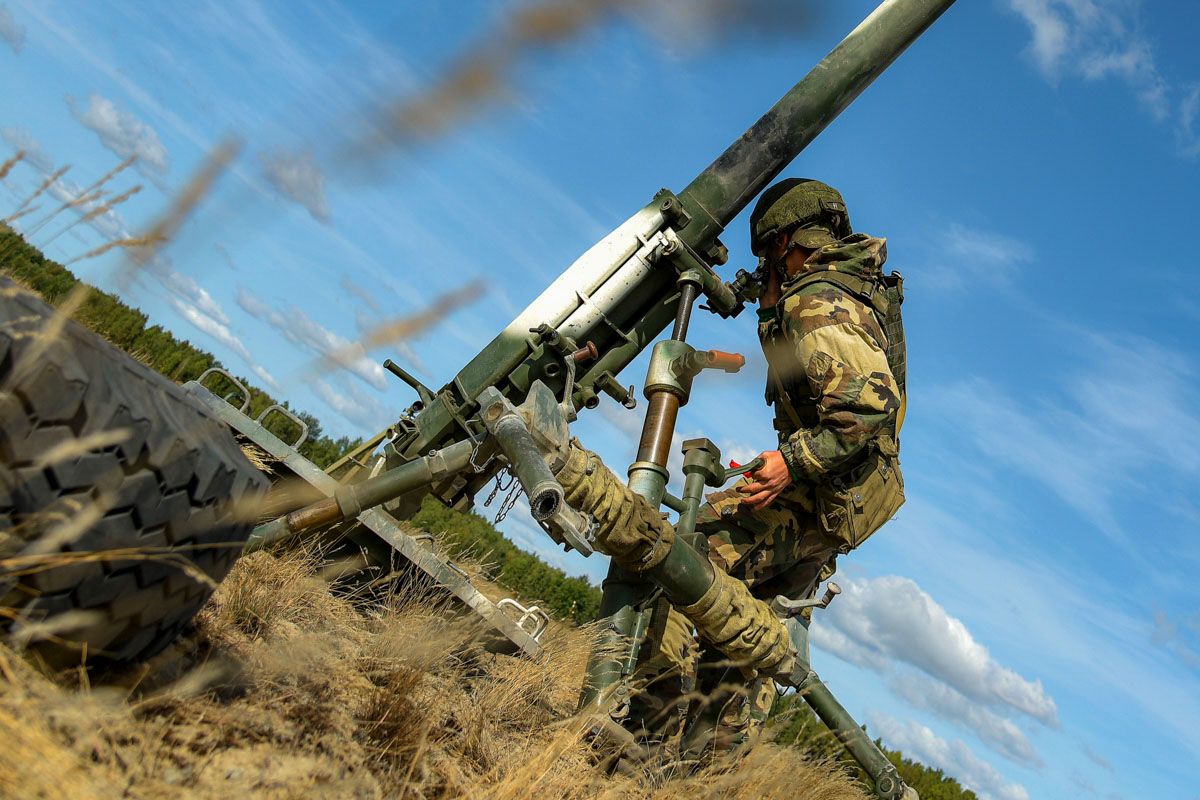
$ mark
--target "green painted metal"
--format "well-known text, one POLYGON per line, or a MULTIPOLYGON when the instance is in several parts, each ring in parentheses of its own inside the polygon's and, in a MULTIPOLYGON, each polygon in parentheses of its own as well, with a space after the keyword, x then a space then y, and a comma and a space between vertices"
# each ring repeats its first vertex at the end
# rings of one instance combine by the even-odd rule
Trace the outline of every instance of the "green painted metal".
MULTIPOLYGON (((435 394, 425 390, 401 370, 392 371, 419 391, 421 403, 398 421, 385 451, 390 475, 410 464, 415 476, 428 453, 480 437, 486 429, 479 415, 481 394, 490 389, 518 405, 540 380, 558 397, 565 391, 574 410, 595 405, 602 391, 621 397, 615 378, 675 320, 674 344, 655 354, 646 383, 651 402, 643 437, 659 442, 654 461, 641 455, 631 468, 629 486, 657 508, 664 499, 667 479, 661 442, 674 426, 674 410, 663 405, 662 395, 683 406, 691 381, 672 369, 691 370, 694 352, 666 352, 684 340, 692 302, 698 292, 723 316, 735 315, 742 308, 730 287, 718 278, 713 266, 723 264, 728 253, 717 238, 727 224, 880 74, 952 4, 954 0, 886 0, 771 109, 677 195, 665 191, 585 253, 435 394), (562 349, 551 346, 544 333, 549 330, 569 342, 594 345, 599 357, 576 370, 567 366, 562 349)), ((601 647, 589 662, 581 704, 587 710, 601 710, 636 660, 650 611, 651 584, 645 578, 613 567, 603 586, 601 647)), ((683 536, 677 537, 669 555, 649 576, 675 603, 694 603, 711 584, 713 567, 706 557, 683 536)), ((488 467, 456 474, 421 475, 439 497, 455 505, 465 505, 502 465, 498 458, 488 467)), ((689 475, 683 498, 683 529, 693 528, 702 481, 689 475)), ((843 728, 850 716, 841 717, 817 684, 811 685, 819 702, 843 728)), ((872 764, 874 757, 849 733, 846 747, 872 764)), ((373 508, 357 516, 360 521, 387 515, 373 508)), ((515 429, 508 445, 528 448, 515 429)), ((413 548, 396 538, 406 557, 413 548)), ((546 476, 528 474, 521 481, 537 481, 546 476)), ((527 452, 516 460, 534 463, 527 452)))
POLYGON ((614 653, 612 658, 589 658, 579 701, 580 713, 607 713, 610 709, 608 700, 627 673, 628 657, 635 645, 640 649, 640 639, 635 639, 635 634, 645 631, 645 621, 638 618, 650 610, 635 607, 645 599, 644 581, 638 576, 612 565, 602 586, 603 592, 598 614, 601 621, 593 653, 614 653))
POLYGON ((656 566, 645 573, 654 584, 660 586, 674 605, 691 605, 697 602, 713 584, 714 576, 714 568, 711 561, 682 536, 677 536, 674 540, 670 551, 665 559, 656 566))
MULTIPOLYGON (((445 448, 358 483, 339 484, 333 495, 336 501, 341 520, 353 519, 364 510, 382 504, 414 489, 429 485, 439 477, 457 473, 466 468, 473 448, 472 441, 454 443, 445 448)), ((246 543, 245 552, 249 553, 286 540, 300 533, 290 527, 285 516, 255 527, 246 543)))
MULTIPOLYGON (((766 114, 690 184, 678 197, 665 197, 663 202, 681 202, 689 221, 671 233, 670 247, 678 254, 674 261, 681 272, 710 277, 711 269, 700 255, 722 250, 716 238, 725 226, 890 64, 952 4, 953 0, 886 0, 766 114)), ((698 599, 711 581, 711 564, 680 536, 669 557, 656 568, 654 577, 675 603, 698 599)), ((604 585, 602 612, 615 615, 608 622, 616 633, 628 637, 634 629, 625 623, 646 601, 650 588, 644 580, 613 567, 604 585)), ((665 493, 666 475, 640 460, 631 467, 630 486, 657 507, 665 493)), ((646 385, 678 395, 685 402, 690 386, 672 385, 668 348, 677 346, 672 342, 653 358, 646 385)), ((589 680, 619 680, 621 659, 598 649, 589 661, 589 680)), ((713 290, 711 278, 702 281, 712 304, 728 314, 727 299, 713 290)), ((584 692, 584 700, 593 703, 613 690, 611 685, 601 683, 584 692)), ((695 520, 685 487, 683 525, 694 529, 695 520)), ((668 321, 667 308, 658 307, 656 320, 668 321)), ((683 339, 677 319, 675 339, 683 339)), ((871 755, 855 744, 870 762, 871 755)), ((695 478, 690 493, 696 494, 695 478)), ((630 648, 640 644, 630 639, 630 648)))
POLYGON ((696 249, 730 222, 756 196, 868 86, 953 4, 954 0, 886 0, 779 101, 678 195, 694 222, 680 234, 696 249))
POLYGON ((704 499, 704 489, 706 485, 716 486, 723 482, 724 472, 720 464, 721 454, 716 445, 706 438, 685 441, 682 447, 684 455, 683 471, 685 475, 683 497, 684 508, 680 512, 676 527, 677 535, 684 537, 695 546, 699 547, 699 543, 694 534, 698 511, 704 499))
MULTIPOLYGON (((355 521, 366 532, 376 537, 472 610, 489 626, 511 642, 512 646, 529 655, 542 653, 541 645, 472 584, 469 575, 444 554, 412 536, 398 525, 395 519, 377 507, 361 512, 355 521)), ((279 462, 279 469, 285 469, 327 497, 332 497, 344 486, 255 421, 196 382, 189 382, 182 388, 213 411, 234 430, 248 438, 279 462)))
POLYGON ((810 671, 797 687, 798 693, 833 733, 838 740, 871 778, 875 786, 876 795, 882 800, 891 800, 902 797, 905 786, 894 766, 867 735, 816 674, 810 671))
POLYGON ((683 341, 667 339, 657 342, 653 348, 644 390, 647 398, 656 391, 665 391, 675 395, 681 399, 681 405, 685 404, 690 394, 692 382, 696 372, 686 368, 685 363, 690 364, 689 357, 695 353, 695 348, 683 341))

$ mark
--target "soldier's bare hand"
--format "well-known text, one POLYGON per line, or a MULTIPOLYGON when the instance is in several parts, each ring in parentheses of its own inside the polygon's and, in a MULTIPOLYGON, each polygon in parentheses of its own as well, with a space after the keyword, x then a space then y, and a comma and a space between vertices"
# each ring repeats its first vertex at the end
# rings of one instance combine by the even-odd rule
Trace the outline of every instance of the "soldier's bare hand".
POLYGON ((750 473, 753 483, 738 487, 738 491, 747 495, 741 503, 754 509, 762 508, 771 502, 793 482, 787 466, 779 450, 762 452, 759 457, 764 461, 764 466, 750 473))

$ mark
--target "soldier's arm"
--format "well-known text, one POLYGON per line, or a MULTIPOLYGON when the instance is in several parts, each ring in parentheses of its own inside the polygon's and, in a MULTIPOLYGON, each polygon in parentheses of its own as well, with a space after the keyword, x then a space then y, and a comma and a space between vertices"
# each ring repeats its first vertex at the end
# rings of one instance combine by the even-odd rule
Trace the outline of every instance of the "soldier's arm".
POLYGON ((784 308, 784 322, 792 328, 796 368, 802 371, 816 403, 819 421, 814 427, 796 431, 780 449, 793 477, 814 479, 851 461, 867 443, 893 421, 900 407, 900 395, 880 343, 885 341, 869 309, 839 289, 827 287, 812 295, 789 299, 784 308))

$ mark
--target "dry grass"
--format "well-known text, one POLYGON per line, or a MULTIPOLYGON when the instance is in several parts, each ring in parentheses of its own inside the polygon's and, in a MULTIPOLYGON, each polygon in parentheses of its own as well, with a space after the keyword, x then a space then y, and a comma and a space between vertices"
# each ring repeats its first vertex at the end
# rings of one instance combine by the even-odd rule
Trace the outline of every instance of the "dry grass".
POLYGON ((547 798, 775 797, 844 800, 864 797, 847 779, 790 751, 763 745, 747 758, 686 776, 664 765, 638 777, 606 777, 596 770, 579 721, 572 716, 591 631, 554 626, 545 636, 546 653, 536 659, 492 655, 478 646, 478 629, 418 586, 409 587, 381 607, 365 607, 330 593, 311 559, 258 553, 243 559, 201 613, 190 636, 154 663, 116 679, 128 689, 88 687, 86 678, 50 680, 7 649, 0 649, 0 732, 9 746, 0 751, 0 786, 19 797, 160 797, 547 798))

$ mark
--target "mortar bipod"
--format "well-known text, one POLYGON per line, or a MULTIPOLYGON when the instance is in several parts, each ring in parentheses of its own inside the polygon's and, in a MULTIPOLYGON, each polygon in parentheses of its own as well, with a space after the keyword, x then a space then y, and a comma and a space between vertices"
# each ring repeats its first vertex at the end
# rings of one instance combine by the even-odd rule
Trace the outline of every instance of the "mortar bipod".
POLYGON ((896 768, 868 736, 811 668, 808 635, 808 622, 800 615, 807 608, 826 608, 841 591, 839 585, 830 582, 822 598, 790 599, 781 595, 772 600, 771 607, 784 622, 792 641, 795 656, 790 670, 772 676, 777 683, 793 687, 861 767, 869 775, 875 786, 875 796, 881 800, 920 800, 917 792, 903 782, 896 768))

